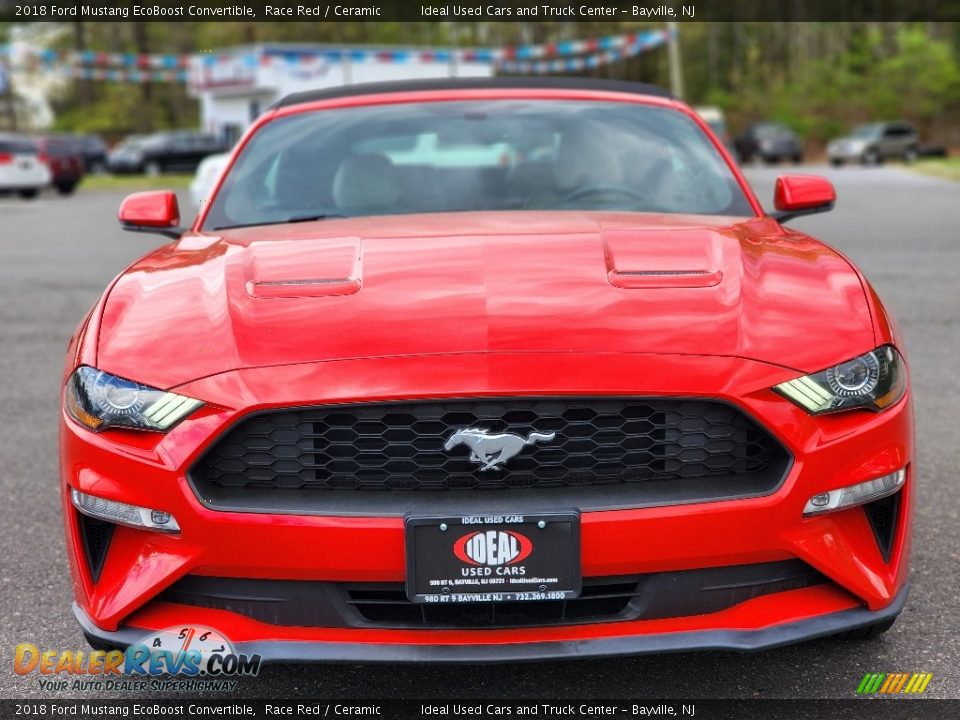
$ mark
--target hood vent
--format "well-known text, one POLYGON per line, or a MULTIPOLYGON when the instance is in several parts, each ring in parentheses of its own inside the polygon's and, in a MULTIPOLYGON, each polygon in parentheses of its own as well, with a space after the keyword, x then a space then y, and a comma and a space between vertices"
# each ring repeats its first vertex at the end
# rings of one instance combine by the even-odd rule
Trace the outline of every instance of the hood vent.
POLYGON ((249 295, 256 298, 296 298, 347 295, 358 292, 362 284, 360 244, 359 238, 346 238, 329 241, 313 241, 305 240, 268 242, 250 247, 247 251, 251 255, 247 265, 247 277, 246 288, 249 295))
POLYGON ((628 289, 637 288, 689 288, 710 287, 719 284, 723 276, 721 271, 695 270, 649 270, 627 271, 609 270, 608 275, 608 281, 615 287, 628 289))
POLYGON ((627 289, 687 288, 704 288, 718 285, 723 278, 721 258, 721 238, 713 232, 689 229, 682 231, 655 228, 640 230, 613 229, 604 231, 604 246, 608 282, 615 287, 627 289))

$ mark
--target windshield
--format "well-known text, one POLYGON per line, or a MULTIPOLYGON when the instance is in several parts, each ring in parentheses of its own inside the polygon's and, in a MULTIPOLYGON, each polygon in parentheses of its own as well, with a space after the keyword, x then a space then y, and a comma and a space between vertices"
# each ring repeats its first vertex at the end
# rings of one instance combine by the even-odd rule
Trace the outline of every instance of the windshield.
POLYGON ((268 123, 247 144, 213 202, 203 227, 208 230, 237 226, 280 223, 324 217, 488 210, 580 209, 749 216, 755 214, 727 163, 693 120, 675 110, 639 104, 569 101, 488 100, 384 105, 300 113, 268 123))
POLYGON ((790 129, 783 125, 773 123, 757 124, 754 130, 757 137, 764 138, 783 138, 793 135, 790 129))
POLYGON ((115 149, 117 151, 133 151, 141 149, 145 143, 145 137, 141 136, 128 138, 118 144, 115 149))
POLYGON ((859 139, 869 139, 877 137, 879 135, 882 126, 878 124, 868 124, 866 125, 862 125, 854 129, 851 134, 851 137, 859 139))
POLYGON ((37 154, 38 149, 35 143, 31 139, 12 136, 0 136, 0 153, 11 154, 37 154))
POLYGON ((711 120, 704 120, 707 124, 718 137, 722 138, 726 135, 727 131, 726 125, 724 119, 713 119, 711 120))

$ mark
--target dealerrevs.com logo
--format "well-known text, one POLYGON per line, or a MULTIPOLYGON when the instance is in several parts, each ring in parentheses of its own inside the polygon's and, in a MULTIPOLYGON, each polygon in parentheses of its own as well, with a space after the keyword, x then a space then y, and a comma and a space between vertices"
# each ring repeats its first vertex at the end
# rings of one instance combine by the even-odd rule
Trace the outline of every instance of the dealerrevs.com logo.
POLYGON ((515 564, 521 562, 529 556, 533 550, 533 543, 529 538, 515 531, 490 530, 468 533, 454 543, 454 553, 460 561, 474 565, 484 565, 492 567, 515 564))
POLYGON ((212 628, 194 625, 171 628, 150 633, 124 650, 42 650, 34 643, 21 643, 16 646, 14 656, 14 671, 20 676, 37 675, 42 690, 49 691, 85 690, 130 691, 155 690, 212 690, 231 691, 237 685, 233 678, 244 676, 257 676, 262 660, 260 654, 246 655, 238 652, 226 637, 212 628))
POLYGON ((861 681, 856 691, 857 695, 872 695, 923 694, 933 677, 933 673, 896 673, 867 673, 861 681))

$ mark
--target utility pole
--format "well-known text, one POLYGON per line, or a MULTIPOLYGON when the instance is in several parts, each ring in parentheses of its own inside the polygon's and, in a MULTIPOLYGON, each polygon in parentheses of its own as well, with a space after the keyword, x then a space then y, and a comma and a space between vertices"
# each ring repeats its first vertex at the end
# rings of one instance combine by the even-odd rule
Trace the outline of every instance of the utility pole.
POLYGON ((679 41, 679 30, 677 22, 667 22, 666 26, 668 34, 668 56, 671 93, 678 99, 683 99, 684 93, 682 62, 679 41))

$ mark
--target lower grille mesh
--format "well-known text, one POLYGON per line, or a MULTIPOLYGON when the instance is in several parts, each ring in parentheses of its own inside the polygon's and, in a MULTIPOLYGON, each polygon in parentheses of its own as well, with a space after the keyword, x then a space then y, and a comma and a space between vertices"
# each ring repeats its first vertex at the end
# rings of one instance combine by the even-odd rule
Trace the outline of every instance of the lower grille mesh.
POLYGON ((229 611, 273 625, 311 627, 454 628, 487 628, 560 625, 688 616, 716 612, 764 595, 803 588, 828 582, 824 576, 798 559, 776 562, 604 578, 584 578, 581 595, 575 599, 501 603, 423 604, 409 602, 402 583, 348 583, 185 576, 157 598, 164 602, 229 611))

